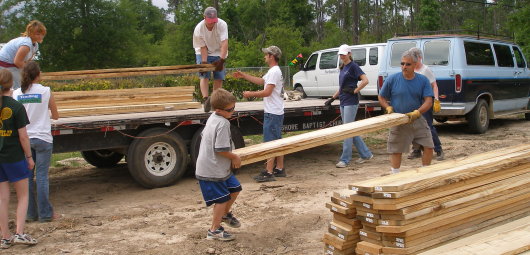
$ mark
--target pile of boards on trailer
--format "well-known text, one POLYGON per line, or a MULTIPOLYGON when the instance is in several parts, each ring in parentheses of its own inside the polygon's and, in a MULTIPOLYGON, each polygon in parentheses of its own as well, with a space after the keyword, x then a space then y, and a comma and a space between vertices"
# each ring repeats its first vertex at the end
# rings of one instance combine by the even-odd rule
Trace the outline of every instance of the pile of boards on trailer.
MULTIPOLYGON (((61 117, 67 117, 144 112, 198 108, 200 107, 200 103, 193 101, 194 86, 183 86, 181 87, 165 87, 103 90, 83 91, 76 91, 54 92, 54 95, 59 111, 61 117)), ((42 73, 42 80, 74 80, 85 79, 118 78, 157 75, 166 75, 210 71, 214 68, 212 64, 205 64, 201 65, 185 65, 129 68, 88 70, 42 73)))
MULTIPOLYGON (((353 253, 351 249, 326 249, 326 254, 361 254, 365 255, 386 254, 515 254, 530 249, 530 144, 523 144, 445 162, 400 173, 360 182, 349 185, 350 194, 343 194, 341 201, 349 203, 327 205, 335 213, 346 208, 356 213, 356 219, 360 220, 362 227, 359 231, 360 242, 352 243, 343 240, 339 243, 357 247, 353 253), (474 236, 486 229, 497 234, 486 238, 474 236), (470 239, 460 244, 455 243, 465 236, 470 239)), ((354 221, 349 227, 358 228, 358 224, 354 221)), ((324 240, 327 248, 329 244, 325 236, 324 240)), ((332 200, 338 201, 335 193, 332 200)))

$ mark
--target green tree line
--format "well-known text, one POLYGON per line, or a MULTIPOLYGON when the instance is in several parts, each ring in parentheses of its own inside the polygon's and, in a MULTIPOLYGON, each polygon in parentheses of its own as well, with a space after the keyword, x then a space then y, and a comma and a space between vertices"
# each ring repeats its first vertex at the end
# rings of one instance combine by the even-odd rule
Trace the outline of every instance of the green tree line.
POLYGON ((279 64, 286 65, 301 52, 305 57, 315 50, 339 46, 343 44, 358 44, 382 42, 398 34, 420 34, 424 31, 445 30, 467 30, 485 33, 511 36, 523 49, 526 56, 530 58, 530 0, 499 0, 495 1, 477 0, 188 0, 167 0, 170 10, 163 10, 153 5, 151 0, 1 0, 0 43, 19 36, 30 19, 38 19, 47 26, 48 32, 41 47, 40 63, 44 71, 54 71, 145 66, 191 64, 195 61, 192 45, 192 34, 195 26, 202 18, 203 10, 208 6, 217 7, 220 17, 228 23, 229 33, 229 48, 228 67, 263 66, 260 48, 270 45, 277 45, 283 50, 283 56, 279 64))

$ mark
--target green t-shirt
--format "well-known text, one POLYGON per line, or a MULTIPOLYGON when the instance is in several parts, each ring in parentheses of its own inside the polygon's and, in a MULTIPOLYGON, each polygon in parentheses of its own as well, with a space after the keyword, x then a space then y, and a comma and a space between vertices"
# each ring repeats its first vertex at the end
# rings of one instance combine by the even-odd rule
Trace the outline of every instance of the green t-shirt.
POLYGON ((18 129, 24 127, 29 124, 29 120, 27 116, 26 111, 22 104, 11 97, 3 96, 3 103, 0 116, 1 116, 2 121, 0 125, 0 135, 3 140, 0 151, 0 163, 12 163, 25 160, 25 156, 19 140, 18 129))

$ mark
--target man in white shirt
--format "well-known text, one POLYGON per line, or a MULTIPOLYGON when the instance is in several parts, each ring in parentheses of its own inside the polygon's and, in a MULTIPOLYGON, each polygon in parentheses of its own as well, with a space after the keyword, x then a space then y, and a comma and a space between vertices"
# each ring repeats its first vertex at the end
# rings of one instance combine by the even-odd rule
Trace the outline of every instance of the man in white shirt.
MULTIPOLYGON (((257 77, 238 71, 234 73, 234 78, 242 78, 255 84, 264 86, 264 89, 260 91, 246 91, 242 93, 245 98, 254 97, 263 97, 264 105, 263 138, 265 142, 281 139, 281 134, 284 116, 284 103, 282 95, 283 85, 283 76, 281 70, 278 65, 279 60, 281 57, 281 51, 276 45, 261 49, 264 54, 264 60, 270 68, 266 74, 262 77, 257 77)), ((284 156, 279 156, 267 160, 266 169, 253 178, 258 182, 276 181, 274 177, 286 177, 284 166, 284 156)))
MULTIPOLYGON (((193 44, 196 54, 196 64, 203 64, 210 63, 215 65, 213 89, 215 90, 222 87, 222 84, 225 78, 224 63, 228 54, 228 32, 227 23, 221 19, 217 17, 217 10, 213 7, 207 7, 204 12, 204 20, 198 23, 194 30, 193 37, 193 44)), ((209 86, 210 72, 202 72, 199 74, 200 80, 200 88, 204 103, 204 111, 208 112, 212 109, 208 98, 209 92, 209 86)))

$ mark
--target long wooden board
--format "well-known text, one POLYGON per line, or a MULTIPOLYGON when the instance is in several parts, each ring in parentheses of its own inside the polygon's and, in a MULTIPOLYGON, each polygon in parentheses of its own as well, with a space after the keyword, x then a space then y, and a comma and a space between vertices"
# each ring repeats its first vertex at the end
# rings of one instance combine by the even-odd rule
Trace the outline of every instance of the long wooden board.
POLYGON ((59 115, 63 117, 85 116, 90 115, 101 115, 110 114, 129 113, 136 112, 159 111, 172 110, 185 109, 196 108, 200 107, 200 102, 189 102, 187 103, 176 103, 154 104, 128 105, 108 107, 79 108, 69 109, 59 109, 59 115))
POLYGON ((408 122, 409 118, 403 114, 394 113, 370 118, 354 122, 323 129, 285 138, 255 145, 234 150, 233 153, 239 155, 242 161, 241 165, 245 165, 278 156, 284 155, 330 143, 337 141, 343 140, 347 138, 386 128, 403 124, 408 122))
POLYGON ((142 97, 124 98, 111 98, 89 99, 82 99, 62 101, 57 101, 56 104, 59 109, 76 108, 80 108, 100 106, 107 106, 128 105, 149 104, 172 103, 184 103, 193 101, 193 97, 190 93, 190 95, 179 95, 171 96, 173 95, 159 96, 142 97))
POLYGON ((167 87, 145 88, 123 89, 102 90, 80 91, 65 91, 53 92, 54 99, 58 101, 65 100, 90 99, 97 98, 107 98, 136 97, 168 95, 185 95, 190 94, 194 92, 194 86, 180 86, 178 87, 167 87))

